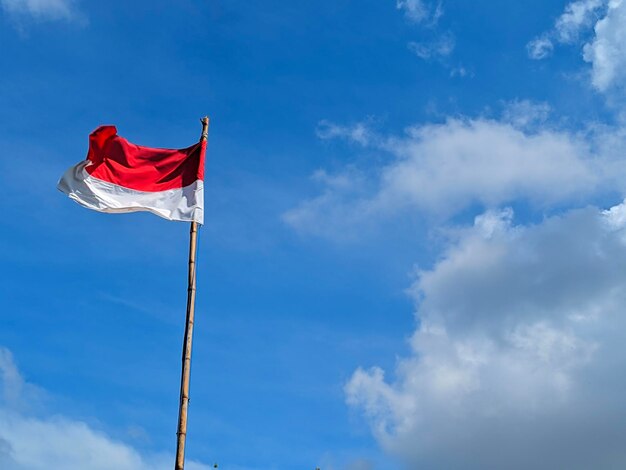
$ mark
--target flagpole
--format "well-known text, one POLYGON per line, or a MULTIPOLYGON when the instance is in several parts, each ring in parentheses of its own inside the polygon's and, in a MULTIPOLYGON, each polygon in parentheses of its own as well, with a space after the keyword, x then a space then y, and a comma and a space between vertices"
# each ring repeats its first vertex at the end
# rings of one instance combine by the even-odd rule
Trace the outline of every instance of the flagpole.
MULTIPOLYGON (((185 448, 187 429, 187 417, 188 411, 192 345, 195 308, 196 284, 196 268, 197 236, 198 226, 197 222, 193 221, 190 228, 190 237, 188 271, 188 289, 186 319, 186 323, 183 346, 180 394, 179 413, 177 433, 177 444, 175 470, 184 470, 185 448)), ((206 141, 208 137, 209 118, 205 117, 201 119, 203 127, 200 142, 206 141)))

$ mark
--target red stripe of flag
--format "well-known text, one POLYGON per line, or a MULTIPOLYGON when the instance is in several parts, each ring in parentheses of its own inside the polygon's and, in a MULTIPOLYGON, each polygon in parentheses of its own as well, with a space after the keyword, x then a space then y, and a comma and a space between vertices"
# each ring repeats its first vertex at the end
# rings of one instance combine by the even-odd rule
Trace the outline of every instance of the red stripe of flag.
POLYGON ((130 189, 148 192, 155 192, 186 187, 198 180, 203 180, 204 174, 204 157, 206 146, 206 140, 184 149, 167 149, 153 148, 136 145, 117 135, 117 130, 115 126, 101 126, 92 133, 89 138, 89 149, 87 158, 91 163, 84 168, 92 177, 130 189))

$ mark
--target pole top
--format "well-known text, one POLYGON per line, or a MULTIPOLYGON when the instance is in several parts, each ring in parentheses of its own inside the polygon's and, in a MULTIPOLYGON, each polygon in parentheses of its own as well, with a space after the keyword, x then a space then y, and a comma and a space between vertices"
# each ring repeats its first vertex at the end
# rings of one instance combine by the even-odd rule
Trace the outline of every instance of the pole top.
POLYGON ((202 124, 203 128, 202 127, 201 141, 206 141, 208 138, 209 116, 205 116, 200 120, 202 124))

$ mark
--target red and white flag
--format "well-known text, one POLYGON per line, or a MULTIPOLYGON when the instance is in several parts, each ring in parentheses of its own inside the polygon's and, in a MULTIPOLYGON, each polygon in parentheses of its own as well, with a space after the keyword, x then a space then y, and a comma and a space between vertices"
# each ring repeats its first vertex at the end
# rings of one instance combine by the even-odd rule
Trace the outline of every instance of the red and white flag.
POLYGON ((184 149, 161 149, 138 146, 117 135, 117 129, 113 126, 101 126, 89 135, 89 149, 86 160, 69 169, 62 177, 58 184, 58 189, 83 206, 100 212, 117 213, 141 211, 148 211, 170 220, 203 222, 204 197, 203 192, 204 163, 206 148, 206 140, 184 149))

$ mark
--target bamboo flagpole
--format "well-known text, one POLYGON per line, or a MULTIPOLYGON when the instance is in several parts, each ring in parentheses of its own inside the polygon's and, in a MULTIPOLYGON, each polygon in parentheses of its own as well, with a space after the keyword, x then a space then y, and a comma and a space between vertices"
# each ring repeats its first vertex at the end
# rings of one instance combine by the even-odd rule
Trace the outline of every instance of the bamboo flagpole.
MULTIPOLYGON (((196 262, 198 225, 195 221, 191 222, 190 233, 189 258, 188 267, 188 289, 186 319, 186 324, 183 345, 179 411, 177 434, 177 444, 175 470, 184 470, 185 448, 187 429, 187 419, 188 411, 192 345, 195 310, 196 282, 196 262)), ((208 140, 209 117, 205 117, 201 119, 203 127, 200 142, 208 140)))

